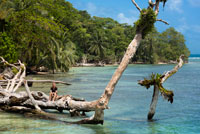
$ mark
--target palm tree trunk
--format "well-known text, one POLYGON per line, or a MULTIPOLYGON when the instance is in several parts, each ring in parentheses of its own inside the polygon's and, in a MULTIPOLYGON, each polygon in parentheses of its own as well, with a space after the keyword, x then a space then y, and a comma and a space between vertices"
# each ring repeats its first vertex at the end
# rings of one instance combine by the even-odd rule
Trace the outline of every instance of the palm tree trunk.
POLYGON ((158 101, 159 89, 157 84, 155 84, 154 87, 153 96, 152 97, 152 101, 150 107, 150 109, 148 115, 148 120, 151 120, 153 117, 155 113, 156 107, 158 101))

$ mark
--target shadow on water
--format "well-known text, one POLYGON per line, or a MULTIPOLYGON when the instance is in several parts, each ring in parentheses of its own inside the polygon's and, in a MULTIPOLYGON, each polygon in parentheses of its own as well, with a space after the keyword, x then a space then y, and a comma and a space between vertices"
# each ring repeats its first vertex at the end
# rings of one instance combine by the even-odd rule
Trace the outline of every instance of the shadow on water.
MULTIPOLYGON (((0 125, 0 133, 8 132, 9 133, 15 132, 15 131, 24 133, 26 131, 33 131, 31 130, 38 132, 54 132, 63 133, 65 130, 67 134, 69 129, 69 128, 76 129, 73 131, 78 132, 80 132, 80 134, 83 130, 84 132, 88 132, 88 134, 114 134, 119 133, 132 134, 136 132, 135 130, 142 133, 154 134, 158 134, 160 131, 162 134, 162 129, 166 130, 166 126, 162 126, 162 122, 166 122, 167 118, 158 119, 154 119, 149 121, 145 118, 133 118, 129 116, 129 118, 122 116, 115 116, 109 117, 108 115, 105 119, 105 121, 104 125, 85 125, 70 124, 64 123, 57 121, 51 121, 40 119, 35 118, 35 119, 28 118, 24 118, 22 115, 18 114, 6 113, 6 117, 9 117, 10 121, 9 122, 10 125, 6 124, 0 125), (14 124, 18 122, 18 120, 22 122, 26 122, 27 121, 33 125, 27 125, 27 123, 22 124, 22 125, 23 126, 14 124), (64 129, 60 132, 59 129, 64 129), (145 127, 144 131, 141 129, 145 127), (51 128, 50 130, 48 129, 51 128)), ((56 112, 51 112, 53 113, 57 116, 63 120, 69 120, 73 121, 81 119, 79 118, 74 118, 68 117, 69 115, 62 114, 60 115, 56 114, 56 112)))
POLYGON ((150 119, 152 120, 147 120, 147 122, 152 123, 154 123, 160 119, 150 119))
POLYGON ((54 131, 55 132, 57 131, 56 128, 54 129, 55 126, 58 126, 62 128, 66 128, 66 132, 68 133, 67 131, 69 127, 72 128, 77 128, 76 132, 78 129, 83 130, 87 130, 87 131, 92 133, 93 134, 107 134, 111 132, 108 127, 107 127, 104 125, 98 125, 74 124, 69 123, 71 122, 75 122, 84 118, 80 117, 69 117, 71 116, 67 113, 61 113, 61 114, 56 111, 52 110, 51 112, 50 110, 48 111, 49 113, 56 115, 54 116, 61 120, 50 120, 42 119, 35 117, 27 117, 24 115, 16 113, 2 112, 0 112, 1 115, 2 113, 2 117, 6 119, 6 121, 5 123, 1 122, 0 125, 0 133, 9 133, 9 134, 14 132, 19 133, 17 132, 26 133, 26 131, 32 131, 30 130, 42 132, 46 131, 49 132, 49 130, 46 130, 46 126, 49 127, 53 127, 50 129, 54 131), (32 123, 31 124, 31 125, 28 124, 32 123))

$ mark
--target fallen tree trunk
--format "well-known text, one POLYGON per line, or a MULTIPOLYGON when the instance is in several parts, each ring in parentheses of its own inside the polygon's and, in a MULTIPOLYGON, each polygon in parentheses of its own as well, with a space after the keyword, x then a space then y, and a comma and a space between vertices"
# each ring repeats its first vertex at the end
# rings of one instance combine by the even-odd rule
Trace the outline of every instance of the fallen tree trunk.
MULTIPOLYGON (((138 21, 134 24, 136 24, 136 34, 134 38, 128 47, 120 64, 116 70, 108 84, 105 89, 102 95, 98 100, 90 101, 91 102, 83 101, 79 101, 72 99, 74 98, 68 95, 60 97, 58 100, 52 102, 47 99, 44 94, 44 93, 39 92, 43 95, 35 94, 35 96, 33 92, 29 93, 29 90, 27 90, 28 94, 26 93, 13 93, 17 90, 15 85, 19 86, 19 83, 23 82, 22 81, 22 77, 21 77, 25 69, 24 66, 22 69, 21 66, 22 64, 19 62, 20 67, 16 67, 18 69, 18 73, 12 80, 8 80, 8 88, 4 91, 1 90, 3 98, 0 99, 0 105, 2 104, 9 106, 20 106, 28 108, 37 108, 37 106, 41 108, 42 109, 47 109, 54 108, 64 110, 69 110, 69 112, 73 114, 78 111, 95 111, 94 115, 92 117, 73 123, 92 124, 103 124, 104 118, 104 110, 108 108, 108 104, 114 91, 115 87, 129 63, 129 62, 136 52, 137 49, 141 41, 145 36, 145 35, 149 33, 153 27, 157 17, 159 10, 159 2, 164 2, 161 0, 157 0, 153 3, 149 0, 149 5, 147 9, 140 10, 142 9, 135 3, 135 0, 132 0, 132 1, 140 13, 140 17, 138 21), (13 87, 13 89, 9 88, 13 87), (17 80, 20 79, 20 81, 17 80)), ((2 62, 8 64, 10 63, 6 62, 2 57, 2 62)), ((9 65, 13 67, 15 67, 16 66, 12 64, 9 65)), ((45 81, 48 82, 53 82, 51 81, 45 81)), ((25 81, 29 81, 31 80, 27 80, 25 81)))
MULTIPOLYGON (((16 93, 11 93, 4 90, 0 90, 0 106, 20 106, 28 108, 32 108, 39 107, 42 109, 48 109, 65 110, 69 110, 67 111, 74 110, 74 109, 79 112, 81 111, 84 112, 92 111, 96 110, 94 108, 86 107, 81 107, 79 103, 83 104, 88 105, 88 102, 84 102, 85 100, 83 99, 75 98, 70 95, 59 96, 57 101, 51 101, 47 100, 50 98, 46 94, 40 91, 24 92, 24 91, 16 93), (36 105, 38 106, 35 106, 36 105)), ((38 110, 40 110, 39 108, 38 110)))

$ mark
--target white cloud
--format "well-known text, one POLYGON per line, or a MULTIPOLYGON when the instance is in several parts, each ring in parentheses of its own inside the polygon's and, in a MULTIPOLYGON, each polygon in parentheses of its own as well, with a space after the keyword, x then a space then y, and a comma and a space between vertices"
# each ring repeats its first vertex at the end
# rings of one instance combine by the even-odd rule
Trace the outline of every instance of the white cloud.
POLYGON ((133 17, 128 17, 123 14, 125 13, 119 13, 117 16, 119 22, 122 23, 126 23, 130 25, 134 25, 132 24, 138 19, 139 13, 137 10, 129 10, 129 13, 127 13, 133 17))
POLYGON ((181 25, 177 27, 177 31, 182 32, 180 33, 184 33, 189 29, 191 28, 185 23, 186 24, 181 24, 181 25))
POLYGON ((87 11, 92 14, 96 12, 97 11, 97 7, 92 3, 88 3, 87 6, 87 11))
POLYGON ((195 24, 191 25, 187 24, 186 19, 184 18, 180 18, 178 21, 182 24, 175 28, 180 32, 182 33, 191 32, 200 33, 200 25, 193 25, 195 24))
POLYGON ((180 12, 178 13, 182 13, 183 12, 181 8, 182 2, 182 0, 169 0, 169 2, 167 2, 167 5, 170 10, 180 12))
POLYGON ((200 0, 188 0, 188 1, 192 6, 196 7, 200 7, 200 0))
POLYGON ((178 26, 177 29, 179 32, 184 33, 189 29, 190 29, 190 28, 186 22, 186 20, 183 16, 183 18, 181 18, 177 21, 179 21, 181 25, 178 26))
POLYGON ((85 10, 87 10, 90 15, 91 13, 91 16, 106 17, 111 17, 112 18, 113 13, 111 9, 110 8, 106 8, 101 6, 96 5, 93 3, 90 2, 85 5, 85 10))
POLYGON ((126 17, 123 13, 119 13, 117 17, 118 17, 120 23, 127 23, 131 25, 133 25, 133 24, 136 20, 138 18, 132 17, 126 17))

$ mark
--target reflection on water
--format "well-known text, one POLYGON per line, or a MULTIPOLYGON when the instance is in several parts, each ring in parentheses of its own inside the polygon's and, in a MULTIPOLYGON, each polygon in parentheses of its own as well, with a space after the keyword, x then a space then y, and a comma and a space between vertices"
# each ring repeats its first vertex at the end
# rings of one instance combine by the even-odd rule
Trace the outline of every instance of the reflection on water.
MULTIPOLYGON (((96 134, 175 134, 199 133, 200 127, 200 100, 199 102, 200 94, 200 60, 192 58, 190 64, 185 64, 183 68, 165 83, 165 87, 174 91, 174 103, 171 104, 160 97, 159 100, 155 116, 153 121, 147 121, 146 119, 152 95, 152 88, 148 90, 138 85, 137 81, 147 76, 153 72, 163 73, 163 72, 171 69, 174 65, 129 65, 128 69, 125 72, 118 84, 109 104, 110 109, 105 111, 105 120, 104 125, 67 125, 63 123, 31 118, 25 118, 22 115, 0 112, 0 134, 28 134, 26 133, 35 134, 37 133, 42 134, 75 134, 79 133, 96 134)), ((65 74, 63 73, 54 75, 38 76, 32 76, 36 79, 53 79, 66 81, 73 84, 69 86, 57 84, 59 94, 70 94, 76 97, 82 97, 89 101, 98 99, 116 68, 116 66, 111 66, 109 67, 91 67, 75 68, 71 69, 69 73, 65 74)), ((69 121, 79 120, 81 118, 71 118, 67 112, 60 114, 56 111, 52 110, 50 112, 54 113, 60 120, 69 121)), ((41 90, 48 94, 51 84, 34 83, 34 84, 31 90, 41 90)), ((93 113, 88 113, 89 117, 93 113)), ((22 87, 20 90, 24 90, 22 87)))

